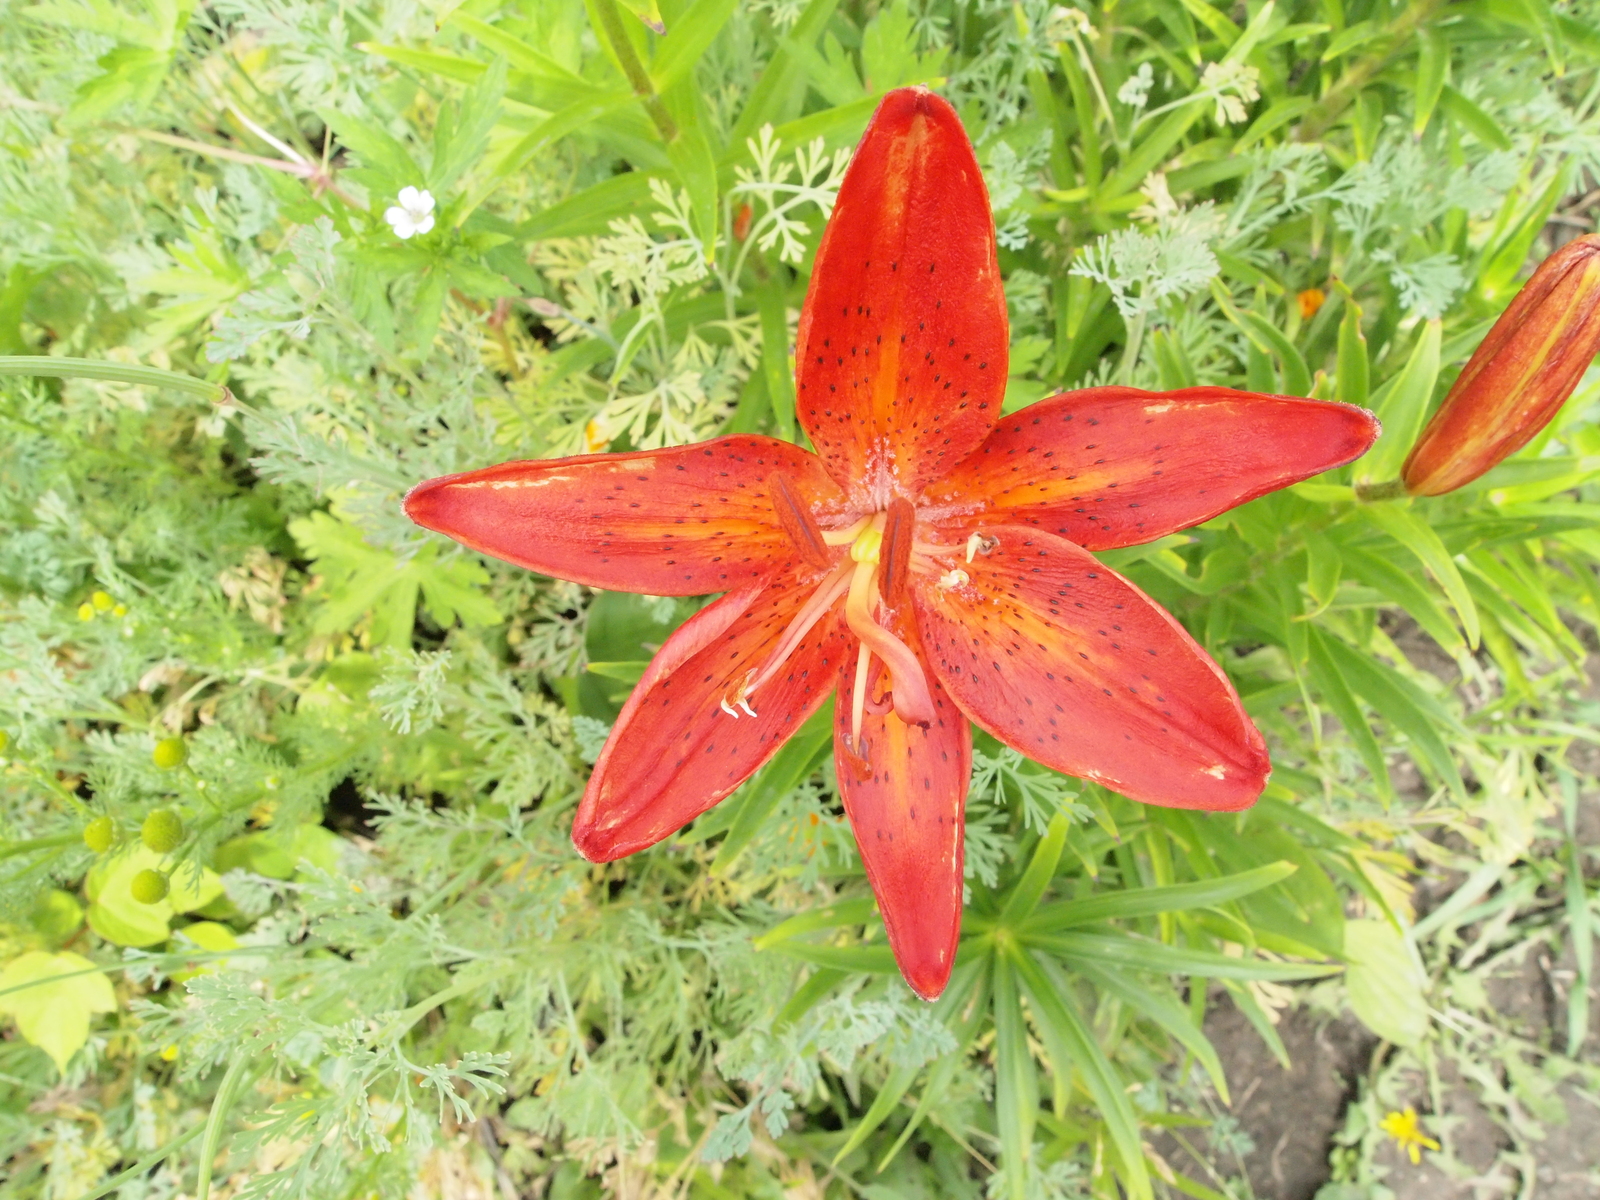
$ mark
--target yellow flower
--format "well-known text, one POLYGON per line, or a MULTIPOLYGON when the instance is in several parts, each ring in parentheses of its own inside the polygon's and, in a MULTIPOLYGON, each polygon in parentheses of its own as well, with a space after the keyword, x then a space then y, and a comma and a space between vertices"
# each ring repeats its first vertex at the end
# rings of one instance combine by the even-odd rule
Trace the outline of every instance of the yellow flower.
POLYGON ((80 621, 90 621, 94 619, 95 611, 91 603, 85 602, 78 607, 77 614, 80 621))
POLYGON ((1413 1165, 1420 1164, 1422 1147, 1438 1152, 1441 1144, 1422 1132, 1418 1115, 1413 1107, 1408 1106, 1403 1111, 1390 1111, 1379 1124, 1380 1129, 1394 1138, 1398 1147, 1406 1151, 1413 1165))

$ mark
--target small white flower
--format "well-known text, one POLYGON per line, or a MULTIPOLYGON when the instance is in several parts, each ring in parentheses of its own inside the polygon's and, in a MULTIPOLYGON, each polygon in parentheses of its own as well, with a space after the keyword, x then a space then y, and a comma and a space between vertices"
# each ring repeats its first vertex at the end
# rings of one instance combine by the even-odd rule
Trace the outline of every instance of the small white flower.
POLYGON ((408 239, 417 234, 425 234, 433 228, 435 221, 433 214, 435 202, 430 192, 409 186, 401 189, 398 196, 399 204, 386 209, 385 218, 400 239, 408 239))

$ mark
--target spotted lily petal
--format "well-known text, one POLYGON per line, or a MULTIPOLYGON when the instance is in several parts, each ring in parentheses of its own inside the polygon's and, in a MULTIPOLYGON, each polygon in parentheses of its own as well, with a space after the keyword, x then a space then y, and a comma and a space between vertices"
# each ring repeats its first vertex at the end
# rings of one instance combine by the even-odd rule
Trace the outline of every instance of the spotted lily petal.
POLYGON ((1356 459, 1375 441, 1379 426, 1370 412, 1350 405, 1208 387, 1158 393, 1123 387, 1104 387, 1056 395, 1006 416, 975 454, 926 491, 928 503, 963 509, 981 504, 993 520, 1039 526, 1093 551, 1136 544, 1196 525, 1238 504, 1356 459))
POLYGON ((987 190, 969 142, 953 108, 923 88, 892 91, 880 105, 851 163, 820 246, 799 326, 796 354, 798 417, 834 479, 871 508, 883 508, 891 488, 909 493, 958 462, 982 442, 999 413, 1007 375, 1009 333, 987 190))
POLYGON ((665 450, 510 463, 426 481, 406 496, 405 510, 417 523, 446 534, 476 550, 546 574, 596 587, 657 595, 696 595, 739 588, 795 561, 801 554, 785 524, 785 501, 771 478, 781 474, 790 494, 818 504, 837 503, 841 495, 811 454, 786 442, 748 434, 665 450))
POLYGON ((823 616, 784 660, 783 668, 745 708, 725 703, 740 692, 740 683, 763 664, 810 595, 786 582, 740 589, 700 611, 667 639, 626 703, 597 762, 573 823, 573 842, 592 861, 609 861, 651 846, 719 802, 765 762, 832 693, 838 665, 847 655, 837 609, 823 616))
POLYGON ((835 722, 835 755, 840 793, 897 962, 907 983, 924 999, 936 999, 948 982, 959 936, 963 894, 963 814, 971 767, 970 725, 936 679, 929 679, 935 716, 926 728, 904 723, 892 709, 863 719, 859 751, 851 745, 851 693, 855 664, 846 661, 841 670, 835 722))
POLYGON ((913 596, 923 643, 935 673, 968 717, 1013 748, 1061 772, 1094 780, 1139 801, 1180 808, 1236 811, 1258 798, 1270 770, 1265 745, 1223 672, 1171 616, 1130 583, 1069 541, 1031 527, 983 527, 993 547, 963 567, 969 581, 950 588, 913 578, 913 596))

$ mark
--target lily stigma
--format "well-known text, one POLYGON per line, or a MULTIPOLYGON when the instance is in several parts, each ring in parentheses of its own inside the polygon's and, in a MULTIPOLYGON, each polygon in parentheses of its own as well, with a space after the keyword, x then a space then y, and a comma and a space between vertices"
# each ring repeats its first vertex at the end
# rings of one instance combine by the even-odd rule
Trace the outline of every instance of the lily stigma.
POLYGON ((1358 457, 1377 437, 1376 419, 1355 406, 1205 387, 1160 394, 1115 386, 1058 394, 1001 417, 1010 338, 988 195, 972 149, 953 108, 923 87, 887 94, 855 152, 818 250, 796 337, 797 416, 816 453, 771 437, 741 434, 669 449, 509 463, 423 482, 404 501, 413 520, 490 556, 593 587, 666 596, 723 594, 668 637, 622 709, 592 773, 573 825, 574 846, 592 861, 610 861, 654 845, 728 796, 835 692, 835 754, 839 791, 901 972, 918 995, 934 999, 947 984, 959 936, 963 890, 963 817, 975 725, 1045 765, 1151 804, 1233 812, 1257 800, 1270 769, 1265 746, 1225 675, 1173 617, 1090 553, 1150 541, 1358 457))

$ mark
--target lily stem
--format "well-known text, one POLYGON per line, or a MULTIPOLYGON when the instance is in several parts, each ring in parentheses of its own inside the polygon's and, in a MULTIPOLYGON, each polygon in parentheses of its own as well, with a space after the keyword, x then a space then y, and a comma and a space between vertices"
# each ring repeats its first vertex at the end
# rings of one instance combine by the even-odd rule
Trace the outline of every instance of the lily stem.
POLYGON ((614 53, 635 94, 639 96, 648 114, 664 141, 670 144, 678 138, 679 130, 667 110, 648 73, 635 50, 614 0, 595 0, 595 10, 614 53))
POLYGON ((1357 483, 1354 488, 1356 498, 1363 502, 1383 501, 1404 498, 1408 493, 1405 483, 1399 479, 1380 482, 1367 482, 1357 483))

